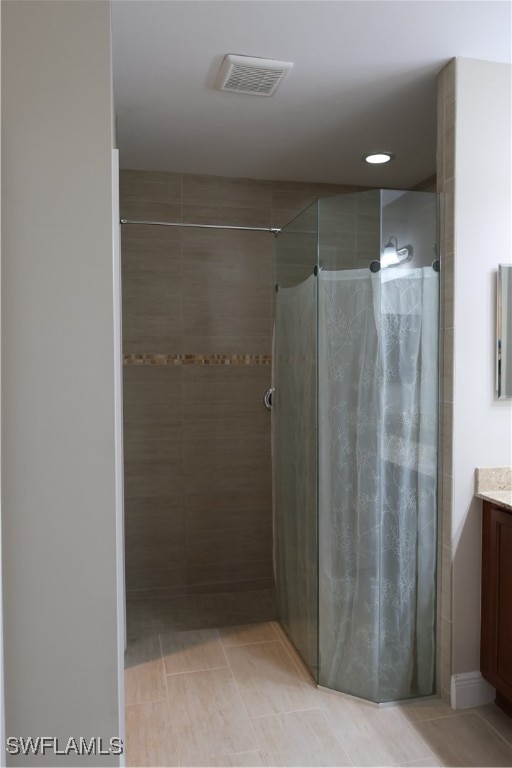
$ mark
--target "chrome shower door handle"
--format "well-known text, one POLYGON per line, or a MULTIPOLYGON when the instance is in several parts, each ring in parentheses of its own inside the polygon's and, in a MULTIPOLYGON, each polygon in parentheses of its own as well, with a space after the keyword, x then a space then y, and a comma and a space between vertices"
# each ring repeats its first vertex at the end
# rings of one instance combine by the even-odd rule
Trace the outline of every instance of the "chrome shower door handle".
POLYGON ((263 397, 263 402, 266 408, 270 411, 272 408, 272 397, 275 390, 275 388, 271 387, 265 392, 265 393, 263 397))

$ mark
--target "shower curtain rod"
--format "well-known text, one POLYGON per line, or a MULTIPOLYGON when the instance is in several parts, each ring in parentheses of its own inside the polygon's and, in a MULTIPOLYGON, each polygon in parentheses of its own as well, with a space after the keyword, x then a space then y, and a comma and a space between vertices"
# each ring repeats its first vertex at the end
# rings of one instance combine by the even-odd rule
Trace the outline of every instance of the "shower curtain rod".
POLYGON ((254 231, 269 232, 278 235, 282 228, 237 226, 225 225, 201 224, 178 222, 168 222, 145 220, 134 220, 121 218, 120 222, 122 225, 126 224, 149 225, 173 227, 205 228, 210 229, 222 229, 233 230, 254 231))

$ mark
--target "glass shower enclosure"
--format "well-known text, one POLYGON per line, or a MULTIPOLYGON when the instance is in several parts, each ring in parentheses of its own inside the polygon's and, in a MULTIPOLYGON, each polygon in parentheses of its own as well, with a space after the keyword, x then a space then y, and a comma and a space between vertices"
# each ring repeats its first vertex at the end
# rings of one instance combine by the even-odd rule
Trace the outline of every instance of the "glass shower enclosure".
POLYGON ((373 190, 318 200, 278 233, 275 249, 275 280, 276 284, 273 422, 275 565, 280 622, 319 685, 379 703, 433 694, 435 687, 439 300, 438 197, 433 193, 387 190, 373 190))

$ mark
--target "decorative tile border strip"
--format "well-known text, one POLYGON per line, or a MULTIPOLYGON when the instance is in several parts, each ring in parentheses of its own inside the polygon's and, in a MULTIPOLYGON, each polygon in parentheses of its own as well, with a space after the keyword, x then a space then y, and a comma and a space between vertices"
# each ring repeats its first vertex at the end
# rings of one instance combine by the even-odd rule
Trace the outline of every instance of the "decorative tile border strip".
POLYGON ((188 365, 272 365, 272 356, 269 354, 235 354, 231 355, 219 354, 167 354, 135 353, 125 352, 123 355, 123 361, 124 365, 150 365, 165 366, 188 365))

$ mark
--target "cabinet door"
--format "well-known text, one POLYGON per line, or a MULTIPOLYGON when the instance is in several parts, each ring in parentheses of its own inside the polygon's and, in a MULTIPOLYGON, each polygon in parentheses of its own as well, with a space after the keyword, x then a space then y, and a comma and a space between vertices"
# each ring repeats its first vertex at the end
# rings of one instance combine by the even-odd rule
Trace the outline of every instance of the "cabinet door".
POLYGON ((498 570, 497 577, 498 584, 497 605, 497 677, 509 687, 512 695, 512 515, 496 510, 496 526, 498 561, 497 566, 498 570))
POLYGON ((484 503, 483 535, 482 604, 482 674, 507 700, 512 701, 512 514, 493 506, 489 503, 484 503))

